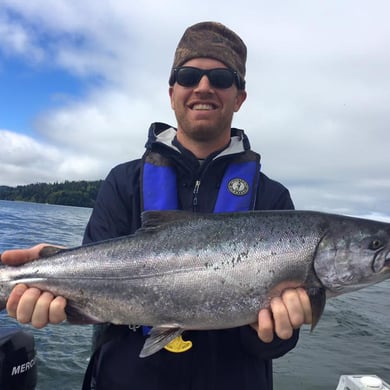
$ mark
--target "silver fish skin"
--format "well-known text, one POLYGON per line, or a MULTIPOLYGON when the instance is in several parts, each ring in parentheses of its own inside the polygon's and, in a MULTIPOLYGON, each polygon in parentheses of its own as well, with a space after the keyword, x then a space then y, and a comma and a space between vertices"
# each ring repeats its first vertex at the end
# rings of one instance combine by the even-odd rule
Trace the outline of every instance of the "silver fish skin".
POLYGON ((0 267, 0 307, 4 308, 10 291, 18 282, 66 297, 68 321, 72 323, 85 324, 110 322, 116 324, 148 325, 154 327, 146 341, 140 357, 148 356, 159 350, 185 330, 199 330, 232 328, 256 322, 259 310, 268 306, 272 297, 279 296, 287 287, 303 287, 308 292, 313 312, 313 329, 321 316, 327 297, 335 296, 383 281, 390 276, 390 224, 376 221, 310 211, 259 211, 213 214, 197 214, 178 211, 157 212, 151 211, 143 213, 143 227, 133 235, 64 250, 48 247, 43 249, 38 260, 16 267, 4 266, 0 267))

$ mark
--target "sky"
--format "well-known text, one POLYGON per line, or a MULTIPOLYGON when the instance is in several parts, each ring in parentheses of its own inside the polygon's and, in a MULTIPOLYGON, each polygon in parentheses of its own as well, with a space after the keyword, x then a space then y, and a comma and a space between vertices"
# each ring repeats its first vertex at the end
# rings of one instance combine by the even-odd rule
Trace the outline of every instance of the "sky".
POLYGON ((262 172, 288 187, 297 209, 307 209, 390 220, 390 2, 386 0, 287 0, 230 2, 226 0, 205 1, 147 0, 139 3, 111 0, 64 0, 48 1, 0 0, 0 185, 12 186, 41 182, 58 182, 66 180, 94 180, 104 178, 114 165, 142 156, 149 126, 153 121, 176 125, 168 94, 168 78, 176 46, 186 27, 201 21, 210 20, 222 22, 240 35, 248 47, 247 76, 247 100, 235 116, 233 125, 246 131, 253 149, 262 155, 262 172))

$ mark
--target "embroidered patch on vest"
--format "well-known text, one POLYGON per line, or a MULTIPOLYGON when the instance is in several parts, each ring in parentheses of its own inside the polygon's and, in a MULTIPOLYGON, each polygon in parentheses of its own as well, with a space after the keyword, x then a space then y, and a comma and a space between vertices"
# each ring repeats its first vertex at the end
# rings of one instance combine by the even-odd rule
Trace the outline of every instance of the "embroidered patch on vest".
POLYGON ((231 193, 235 195, 240 196, 246 195, 249 191, 249 184, 244 180, 240 178, 235 178, 231 180, 230 180, 228 184, 228 188, 231 193))

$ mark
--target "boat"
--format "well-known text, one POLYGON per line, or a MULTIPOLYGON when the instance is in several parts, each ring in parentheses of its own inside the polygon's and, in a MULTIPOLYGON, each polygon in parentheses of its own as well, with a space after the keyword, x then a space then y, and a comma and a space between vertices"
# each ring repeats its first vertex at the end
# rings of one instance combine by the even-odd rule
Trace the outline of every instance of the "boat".
POLYGON ((0 390, 35 390, 37 382, 37 372, 35 342, 32 333, 13 326, 12 328, 0 328, 0 390))
MULTIPOLYGON (((0 328, 0 390, 35 390, 37 383, 37 359, 35 347, 34 337, 32 333, 17 327, 0 328)), ((390 390, 390 385, 376 375, 341 375, 336 390, 390 390)))
POLYGON ((390 385, 383 380, 379 377, 375 375, 341 375, 336 390, 390 390, 390 385))

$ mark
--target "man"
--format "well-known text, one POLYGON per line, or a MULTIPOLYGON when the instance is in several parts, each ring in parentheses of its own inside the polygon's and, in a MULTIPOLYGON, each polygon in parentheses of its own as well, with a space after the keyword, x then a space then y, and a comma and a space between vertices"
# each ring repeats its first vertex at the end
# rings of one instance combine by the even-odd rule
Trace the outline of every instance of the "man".
MULTIPOLYGON (((112 170, 102 186, 84 236, 84 244, 132 233, 141 226, 140 213, 145 210, 181 209, 196 212, 211 212, 282 209, 292 209, 293 205, 288 190, 260 172, 260 156, 251 150, 248 139, 242 130, 231 128, 232 118, 246 99, 245 78, 246 46, 236 34, 221 24, 213 22, 202 22, 188 28, 178 44, 169 81, 170 102, 177 118, 177 129, 161 123, 151 124, 144 158, 119 165, 112 170)), ((272 389, 272 360, 286 353, 295 346, 298 338, 298 329, 302 324, 311 322, 311 311, 308 297, 302 289, 289 289, 270 301, 270 307, 259 312, 258 323, 238 328, 213 331, 187 331, 183 336, 152 356, 142 359, 138 356, 148 332, 147 328, 130 329, 124 326, 99 326, 96 332, 95 346, 96 350, 91 360, 84 383, 84 389, 140 389, 144 390, 155 389, 272 389)), ((20 285, 12 291, 7 307, 9 314, 24 323, 29 322, 38 327, 63 321, 66 317, 64 310, 66 302, 62 297, 53 297, 50 293, 20 285)), ((3 254, 2 261, 15 264, 36 258, 41 245, 26 251, 10 251, 3 254)))

